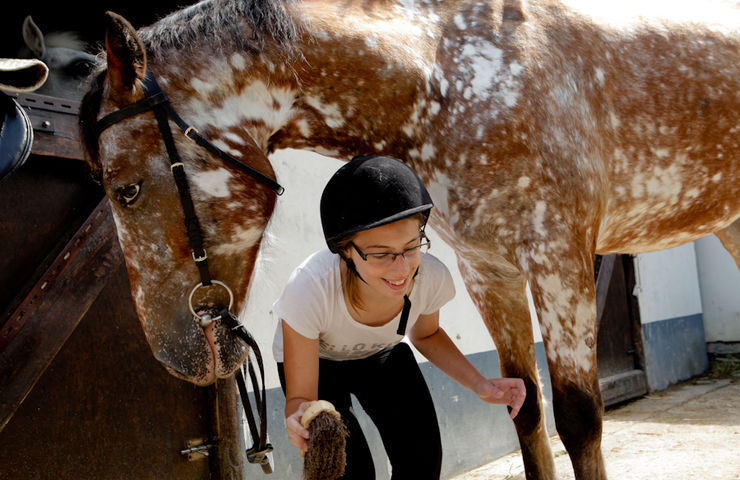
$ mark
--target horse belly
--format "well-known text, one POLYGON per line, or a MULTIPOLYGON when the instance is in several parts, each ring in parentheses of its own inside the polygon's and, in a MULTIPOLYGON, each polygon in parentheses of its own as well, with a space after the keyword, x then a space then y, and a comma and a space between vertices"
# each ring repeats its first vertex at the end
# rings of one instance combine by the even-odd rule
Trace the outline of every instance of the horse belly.
POLYGON ((688 204, 669 206, 659 202, 634 202, 623 204, 618 208, 608 210, 602 221, 597 243, 596 252, 600 254, 615 253, 641 253, 671 248, 698 239, 728 226, 740 217, 740 197, 736 195, 708 195, 700 197, 688 204))

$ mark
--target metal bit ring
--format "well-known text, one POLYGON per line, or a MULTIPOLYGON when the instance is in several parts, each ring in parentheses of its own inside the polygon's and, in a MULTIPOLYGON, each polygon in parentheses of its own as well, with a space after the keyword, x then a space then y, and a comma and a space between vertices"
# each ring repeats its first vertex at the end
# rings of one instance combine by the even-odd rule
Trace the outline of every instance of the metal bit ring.
MULTIPOLYGON (((192 314, 198 321, 201 327, 205 328, 206 327, 215 321, 220 319, 221 315, 214 318, 209 315, 199 315, 195 310, 192 302, 195 292, 200 288, 204 286, 202 282, 196 285, 190 293, 188 300, 188 306, 192 314)), ((233 305, 233 294, 229 287, 223 282, 216 280, 212 280, 211 283, 220 286, 225 289, 229 296, 229 302, 228 309, 230 312, 233 305)))

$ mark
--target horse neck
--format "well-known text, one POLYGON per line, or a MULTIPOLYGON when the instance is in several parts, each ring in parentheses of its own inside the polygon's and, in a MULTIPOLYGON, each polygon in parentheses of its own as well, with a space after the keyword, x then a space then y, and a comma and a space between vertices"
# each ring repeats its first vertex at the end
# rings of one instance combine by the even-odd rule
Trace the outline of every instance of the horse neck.
POLYGON ((452 2, 447 3, 445 12, 420 9, 410 11, 391 7, 400 5, 394 2, 368 2, 358 5, 338 4, 334 2, 313 1, 297 4, 307 29, 300 47, 305 59, 295 64, 295 77, 299 79, 297 100, 294 105, 294 115, 281 131, 271 138, 270 148, 301 148, 340 158, 348 158, 356 154, 390 153, 401 157, 423 144, 423 127, 415 122, 415 110, 423 106, 429 96, 435 56, 444 22, 440 17, 450 17, 452 2))

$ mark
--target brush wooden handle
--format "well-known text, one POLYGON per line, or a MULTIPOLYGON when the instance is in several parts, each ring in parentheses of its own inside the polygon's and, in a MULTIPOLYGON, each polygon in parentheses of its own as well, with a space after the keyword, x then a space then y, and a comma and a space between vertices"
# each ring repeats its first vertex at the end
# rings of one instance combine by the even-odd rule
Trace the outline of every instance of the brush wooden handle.
POLYGON ((332 414, 337 417, 339 417, 339 415, 332 403, 324 400, 318 400, 311 404, 305 411, 301 418, 301 423, 304 428, 308 429, 311 423, 320 413, 325 411, 332 414))

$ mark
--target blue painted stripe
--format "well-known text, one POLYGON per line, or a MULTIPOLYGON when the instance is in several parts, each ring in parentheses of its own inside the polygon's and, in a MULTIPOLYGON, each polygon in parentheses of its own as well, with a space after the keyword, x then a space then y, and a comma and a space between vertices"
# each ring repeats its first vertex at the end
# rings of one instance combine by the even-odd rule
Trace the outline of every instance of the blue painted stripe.
POLYGON ((643 344, 645 351, 646 373, 650 391, 662 390, 673 384, 700 374, 709 368, 702 313, 688 316, 647 323, 642 325, 643 344))

